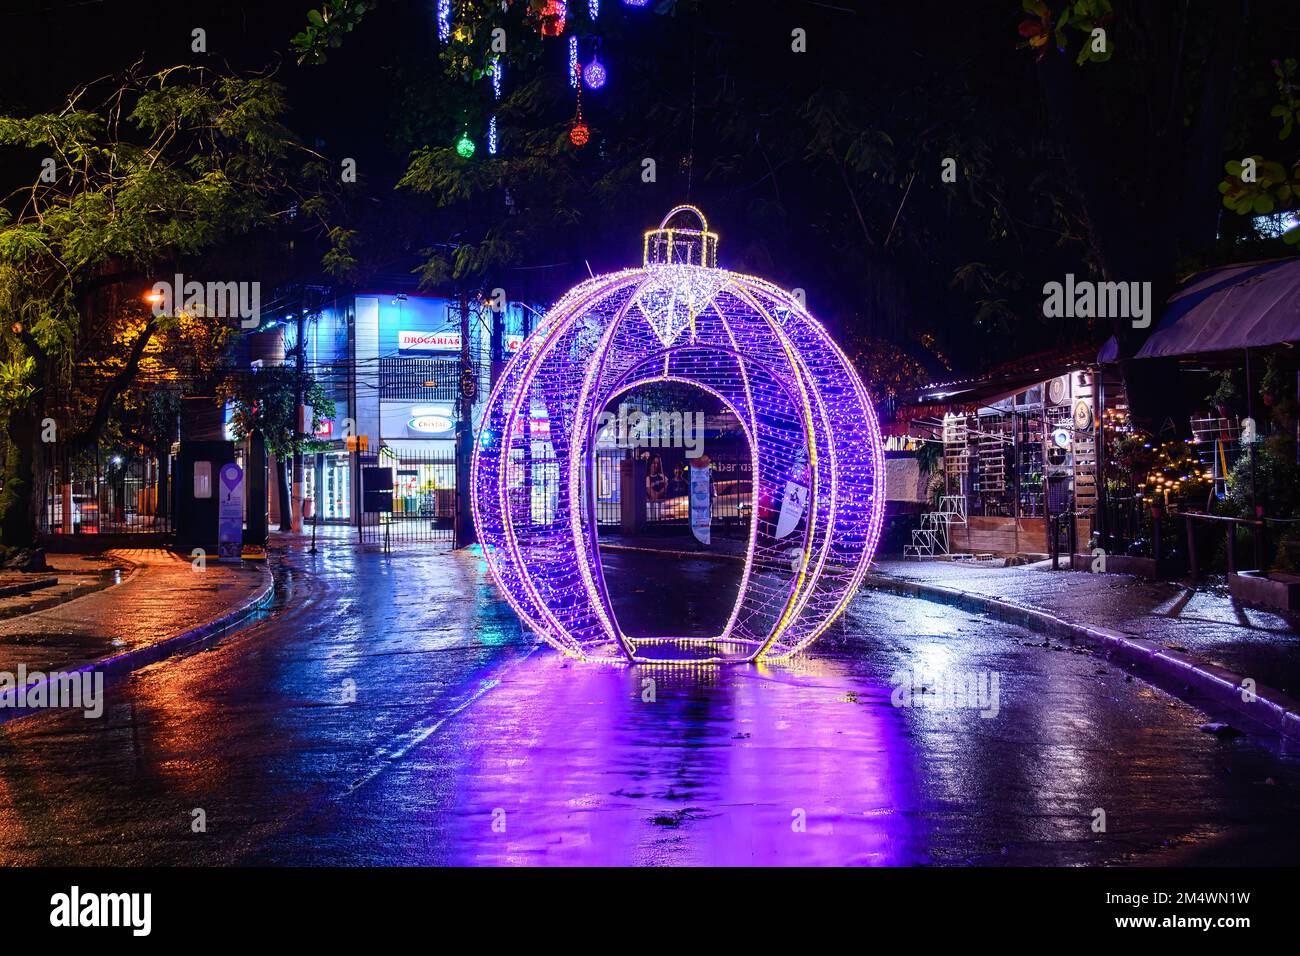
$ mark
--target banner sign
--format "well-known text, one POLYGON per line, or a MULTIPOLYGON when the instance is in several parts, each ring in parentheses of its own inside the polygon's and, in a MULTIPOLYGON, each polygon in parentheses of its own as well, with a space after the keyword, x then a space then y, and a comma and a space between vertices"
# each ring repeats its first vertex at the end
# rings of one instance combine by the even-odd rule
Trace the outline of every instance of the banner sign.
POLYGON ((806 507, 808 496, 808 487, 796 482, 787 481, 782 499, 777 525, 774 536, 779 539, 787 536, 793 532, 797 527, 806 507))
POLYGON ((690 468, 690 523, 692 532, 698 541, 706 546, 710 544, 711 526, 710 468, 708 459, 695 459, 690 468))
POLYGON ((240 560, 242 551, 243 519, 243 470, 238 464, 229 463, 222 466, 219 472, 218 549, 218 560, 240 560))

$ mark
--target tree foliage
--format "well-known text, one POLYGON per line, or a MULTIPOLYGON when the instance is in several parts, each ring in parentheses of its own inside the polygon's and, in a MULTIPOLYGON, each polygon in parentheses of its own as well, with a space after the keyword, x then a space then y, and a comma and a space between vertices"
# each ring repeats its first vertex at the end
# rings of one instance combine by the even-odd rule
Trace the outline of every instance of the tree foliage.
MULTIPOLYGON (((297 369, 290 365, 276 365, 228 376, 219 388, 219 395, 231 404, 231 429, 237 439, 242 440, 255 432, 262 434, 269 453, 282 463, 299 453, 323 450, 329 446, 297 432, 297 369)), ((312 432, 335 414, 335 404, 318 381, 308 373, 303 374, 304 403, 313 409, 312 432)))
POLYGON ((66 453, 74 453, 98 440, 114 416, 125 416, 136 429, 149 426, 147 386, 176 390, 210 379, 239 320, 207 317, 190 308, 179 289, 169 313, 151 306, 141 297, 153 281, 180 273, 191 278, 258 281, 267 277, 265 240, 291 247, 294 239, 329 232, 330 188, 319 156, 299 145, 281 121, 287 106, 283 87, 269 78, 226 75, 199 67, 177 66, 151 73, 138 69, 75 89, 59 112, 0 117, 0 145, 28 149, 39 172, 32 183, 7 197, 0 209, 0 412, 7 440, 4 492, 0 496, 0 533, 7 544, 29 542, 41 487, 39 425, 52 419, 66 453))

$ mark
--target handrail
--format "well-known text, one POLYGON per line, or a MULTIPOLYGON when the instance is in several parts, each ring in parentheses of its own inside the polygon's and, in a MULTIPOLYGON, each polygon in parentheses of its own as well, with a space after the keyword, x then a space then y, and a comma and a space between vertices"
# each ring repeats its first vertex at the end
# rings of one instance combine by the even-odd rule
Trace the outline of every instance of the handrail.
POLYGON ((1267 550, 1263 539, 1267 532, 1267 524, 1264 518, 1239 518, 1227 516, 1212 515, 1200 512, 1181 512, 1181 516, 1186 520, 1189 573, 1193 581, 1200 579, 1193 526, 1194 521, 1218 522, 1226 526, 1225 556, 1229 575, 1237 573, 1235 530, 1238 525, 1253 528, 1252 543, 1256 568, 1262 569, 1264 565, 1264 556, 1267 550))
POLYGON ((1179 514, 1189 519, 1195 519, 1209 521, 1215 521, 1252 526, 1264 526, 1266 519, 1260 519, 1240 518, 1228 516, 1213 515, 1201 512, 1194 512, 1184 511, 1179 514))

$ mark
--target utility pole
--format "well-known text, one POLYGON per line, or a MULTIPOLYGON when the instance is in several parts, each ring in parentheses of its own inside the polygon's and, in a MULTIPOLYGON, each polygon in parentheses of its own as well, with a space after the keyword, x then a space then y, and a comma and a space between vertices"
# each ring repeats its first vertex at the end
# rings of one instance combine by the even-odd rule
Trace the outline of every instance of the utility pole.
POLYGON ((490 371, 489 386, 494 389, 504 364, 504 334, 505 316, 507 305, 503 302, 499 308, 494 300, 491 310, 492 319, 490 345, 490 371))
POLYGON ((462 291, 460 301, 461 362, 459 386, 460 412, 458 417, 455 467, 456 475, 456 504, 454 544, 457 549, 475 542, 475 534, 470 505, 471 464, 473 449, 473 407, 477 397, 478 377, 471 360, 470 341, 471 324, 468 292, 462 291))
POLYGON ((296 355, 294 421, 294 441, 292 458, 291 527, 295 534, 303 530, 302 510, 305 493, 304 468, 301 444, 304 437, 302 430, 301 415, 304 400, 305 384, 305 361, 306 289, 301 294, 296 323, 296 355))

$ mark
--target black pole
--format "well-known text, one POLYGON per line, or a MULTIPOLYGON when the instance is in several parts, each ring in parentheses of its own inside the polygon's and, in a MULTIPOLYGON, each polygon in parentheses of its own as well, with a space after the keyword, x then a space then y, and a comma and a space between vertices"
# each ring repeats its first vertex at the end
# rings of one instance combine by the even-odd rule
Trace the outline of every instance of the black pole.
POLYGON ((456 435, 456 511, 454 523, 454 543, 456 548, 466 547, 474 541, 473 523, 469 505, 470 464, 473 446, 473 431, 472 416, 477 387, 476 371, 471 364, 470 341, 471 324, 468 292, 462 292, 460 302, 461 357, 460 398, 460 411, 456 435))
POLYGON ((317 553, 316 541, 323 498, 323 481, 322 454, 318 453, 315 455, 314 472, 314 479, 315 489, 311 546, 308 553, 313 554, 317 553))
MULTIPOLYGON (((1255 446, 1257 436, 1253 434, 1247 450, 1250 472, 1250 488, 1252 517, 1258 521, 1263 517, 1257 501, 1255 446)), ((1248 418, 1254 423, 1253 406, 1253 392, 1250 359, 1250 350, 1245 348, 1246 393, 1248 418)), ((1251 535, 1254 549, 1254 566, 1257 570, 1262 567, 1262 555, 1261 538, 1257 527, 1251 535)), ((1257 425, 1253 431, 1257 431, 1257 425)))
POLYGON ((1097 483, 1097 503, 1094 514, 1094 527, 1100 546, 1111 551, 1110 524, 1107 513, 1108 503, 1108 496, 1106 488, 1104 416, 1105 412, 1105 398, 1103 372, 1099 367, 1094 374, 1094 419, 1097 483))

